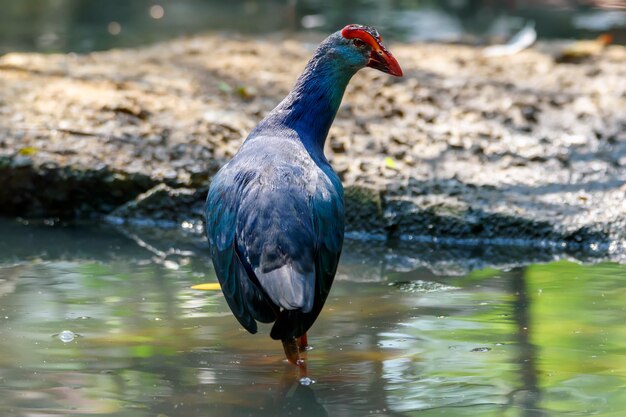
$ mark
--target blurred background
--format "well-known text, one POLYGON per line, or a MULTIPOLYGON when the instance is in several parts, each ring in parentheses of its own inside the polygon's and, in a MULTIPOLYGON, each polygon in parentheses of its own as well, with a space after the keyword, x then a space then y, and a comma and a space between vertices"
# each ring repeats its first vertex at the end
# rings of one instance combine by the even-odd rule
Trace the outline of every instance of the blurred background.
POLYGON ((539 39, 592 38, 605 33, 611 33, 615 43, 626 44, 626 0, 345 0, 341 1, 321 0, 218 0, 113 0, 101 1, 67 0, 0 0, 0 51, 79 52, 143 45, 176 37, 211 31, 262 34, 278 32, 331 31, 353 22, 374 25, 389 37, 405 41, 432 41, 482 44, 501 41, 523 27, 527 21, 534 21, 539 39))

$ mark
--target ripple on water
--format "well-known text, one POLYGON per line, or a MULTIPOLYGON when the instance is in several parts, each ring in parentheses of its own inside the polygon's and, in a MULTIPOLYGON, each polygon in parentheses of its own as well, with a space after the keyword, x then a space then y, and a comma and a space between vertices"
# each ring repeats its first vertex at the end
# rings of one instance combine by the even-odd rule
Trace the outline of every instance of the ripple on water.
POLYGON ((396 283, 390 284, 397 287, 400 291, 408 293, 427 293, 448 291, 457 290, 460 288, 458 287, 447 285, 432 281, 416 280, 415 281, 403 282, 396 283))

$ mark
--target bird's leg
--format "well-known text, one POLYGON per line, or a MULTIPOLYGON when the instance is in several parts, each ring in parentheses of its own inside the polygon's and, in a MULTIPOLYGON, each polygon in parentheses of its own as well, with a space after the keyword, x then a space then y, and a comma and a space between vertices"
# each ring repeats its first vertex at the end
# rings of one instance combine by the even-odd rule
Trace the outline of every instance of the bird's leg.
POLYGON ((283 339, 282 342, 285 354, 289 362, 297 366, 300 371, 300 379, 308 378, 308 372, 305 360, 304 360, 300 354, 300 350, 298 344, 298 339, 291 337, 293 338, 283 339))
POLYGON ((308 344, 308 338, 306 333, 305 332, 302 336, 297 339, 297 341, 298 347, 301 352, 304 351, 306 351, 309 345, 308 344))
POLYGON ((300 353, 296 339, 292 337, 292 338, 283 339, 282 342, 285 354, 289 362, 293 364, 298 366, 302 360, 300 356, 300 353))

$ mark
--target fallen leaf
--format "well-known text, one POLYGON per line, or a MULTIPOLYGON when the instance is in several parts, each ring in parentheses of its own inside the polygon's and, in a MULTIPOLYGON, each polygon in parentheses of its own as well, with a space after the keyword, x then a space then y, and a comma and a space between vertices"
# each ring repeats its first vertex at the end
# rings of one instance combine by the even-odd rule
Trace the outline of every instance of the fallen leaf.
POLYGON ((219 283, 203 283, 205 284, 200 284, 192 286, 191 288, 195 290, 214 291, 220 291, 221 287, 219 283))
POLYGON ((385 165, 387 168, 396 169, 398 168, 397 163, 390 157, 386 157, 384 160, 385 165))
POLYGON ((38 149, 33 147, 28 146, 21 148, 18 152, 18 154, 24 156, 30 156, 36 154, 38 151, 38 149))

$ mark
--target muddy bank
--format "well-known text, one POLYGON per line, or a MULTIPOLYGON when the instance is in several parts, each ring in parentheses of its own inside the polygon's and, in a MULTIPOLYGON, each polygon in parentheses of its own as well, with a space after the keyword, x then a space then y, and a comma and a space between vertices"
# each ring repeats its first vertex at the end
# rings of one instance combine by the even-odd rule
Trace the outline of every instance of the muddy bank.
MULTIPOLYGON (((355 76, 329 136, 327 155, 346 186, 348 229, 353 236, 431 240, 491 241, 588 251, 603 256, 621 251, 626 237, 626 82, 626 48, 612 45, 599 56, 576 63, 560 63, 553 57, 561 45, 545 44, 511 57, 485 59, 478 48, 459 45, 391 45, 406 75, 398 80, 368 69, 355 76)), ((183 225, 190 230, 200 229, 202 201, 211 176, 236 150, 250 128, 286 94, 315 46, 313 41, 256 40, 201 37, 160 44, 148 48, 81 55, 54 55, 8 54, 0 58, 0 214, 9 216, 75 218, 106 216, 110 221, 165 225, 183 225)))
MULTIPOLYGON (((193 263, 201 265, 200 269, 211 265, 207 242, 204 236, 178 228, 135 227, 131 225, 111 226, 107 224, 88 223, 50 226, 41 221, 18 221, 0 218, 0 269, 5 271, 16 266, 63 260, 69 262, 82 261, 115 262, 121 260, 139 264, 158 263, 169 269, 179 269, 193 263)), ((348 239, 345 243, 338 278, 361 282, 373 282, 386 281, 390 274, 401 274, 425 269, 437 276, 461 276, 487 267, 506 270, 531 264, 546 263, 561 259, 596 262, 597 256, 578 252, 569 254, 557 248, 521 248, 510 245, 467 245, 417 242, 369 241, 348 239)), ((0 294, 2 285, 0 278, 0 294)))

